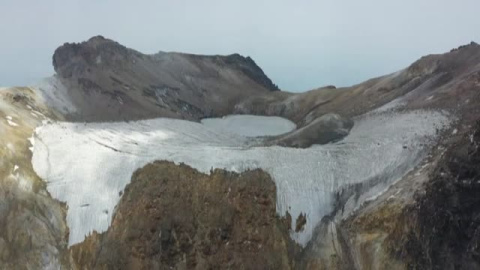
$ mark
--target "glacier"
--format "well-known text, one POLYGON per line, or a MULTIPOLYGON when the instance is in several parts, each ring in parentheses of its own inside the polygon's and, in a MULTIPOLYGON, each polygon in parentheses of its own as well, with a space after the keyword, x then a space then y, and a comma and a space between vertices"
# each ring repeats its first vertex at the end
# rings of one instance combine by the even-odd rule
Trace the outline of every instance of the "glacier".
MULTIPOLYGON (((307 213, 307 223, 302 232, 291 232, 292 238, 304 246, 311 238, 313 230, 323 217, 333 211, 334 193, 346 186, 381 179, 359 199, 365 200, 381 192, 420 163, 427 153, 428 147, 434 144, 439 131, 447 128, 451 120, 447 112, 427 110, 407 111, 388 111, 375 112, 357 117, 349 135, 339 142, 302 149, 273 146, 253 146, 250 135, 259 135, 245 130, 228 130, 229 125, 215 120, 206 120, 201 123, 162 118, 130 122, 88 123, 49 122, 36 129, 32 160, 32 164, 36 173, 47 182, 47 188, 52 196, 68 204, 67 223, 70 229, 69 246, 80 242, 93 231, 103 232, 108 229, 116 205, 119 201, 123 190, 130 181, 133 171, 155 160, 165 160, 186 164, 204 173, 210 173, 211 168, 220 168, 237 172, 260 168, 270 173, 277 186, 277 212, 284 216, 287 210, 294 219, 301 213, 307 213)), ((258 121, 250 126, 255 129, 270 118, 257 118, 253 116, 234 116, 236 123, 258 121)), ((294 128, 290 123, 277 119, 280 125, 273 124, 273 133, 286 132, 294 128)))

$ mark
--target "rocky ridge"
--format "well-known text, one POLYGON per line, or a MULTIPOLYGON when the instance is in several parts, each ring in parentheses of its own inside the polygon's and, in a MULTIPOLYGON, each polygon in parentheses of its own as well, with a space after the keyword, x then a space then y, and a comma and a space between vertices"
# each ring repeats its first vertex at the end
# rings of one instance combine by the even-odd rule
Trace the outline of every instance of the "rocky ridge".
POLYGON ((275 185, 268 174, 258 170, 237 174, 215 169, 210 175, 203 174, 185 165, 177 165, 167 162, 154 162, 135 172, 116 210, 111 227, 106 233, 92 235, 83 243, 72 247, 72 259, 80 268, 97 269, 125 268, 134 269, 208 269, 220 267, 226 269, 288 269, 294 267, 294 257, 299 248, 288 236, 289 223, 275 215, 276 195, 275 185))
POLYGON ((241 99, 260 92, 269 92, 279 90, 250 57, 246 58, 237 54, 226 56, 206 56, 177 53, 168 53, 162 52, 152 55, 146 55, 123 46, 114 41, 98 36, 81 43, 67 43, 57 49, 53 57, 53 63, 58 79, 67 89, 67 93, 78 110, 76 113, 68 113, 65 118, 75 121, 107 121, 144 119, 158 117, 166 117, 196 120, 206 117, 231 113, 230 107, 241 99))

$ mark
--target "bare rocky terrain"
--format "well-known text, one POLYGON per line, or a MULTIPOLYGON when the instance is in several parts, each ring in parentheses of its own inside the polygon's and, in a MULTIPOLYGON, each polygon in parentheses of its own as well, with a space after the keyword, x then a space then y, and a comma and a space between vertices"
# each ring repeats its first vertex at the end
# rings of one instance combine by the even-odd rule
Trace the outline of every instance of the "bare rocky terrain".
MULTIPOLYGON (((99 36, 82 43, 68 43, 58 48, 53 57, 56 75, 35 86, 0 89, 0 154, 0 268, 5 269, 380 269, 475 269, 480 267, 478 229, 479 183, 480 46, 474 42, 444 54, 425 56, 403 70, 347 88, 325 87, 302 93, 281 92, 251 58, 238 55, 222 56, 204 56, 175 53, 143 54, 99 36), (163 117, 199 122, 202 118, 241 114, 284 117, 295 123, 298 128, 283 135, 255 138, 254 147, 283 147, 306 148, 342 142, 361 120, 380 114, 392 115, 420 111, 437 111, 452 120, 447 129, 439 128, 418 164, 400 178, 388 183, 383 190, 365 199, 367 193, 386 180, 379 173, 364 181, 336 187, 332 212, 315 225, 314 234, 304 247, 293 240, 292 235, 302 231, 311 220, 308 215, 277 214, 276 210, 281 197, 271 175, 261 168, 235 173, 215 168, 208 175, 186 165, 158 160, 139 169, 132 175, 130 184, 120 193, 109 228, 103 233, 94 232, 80 243, 69 247, 68 205, 55 199, 46 187, 52 183, 39 177, 31 162, 35 146, 47 145, 35 135, 38 128, 59 123, 126 122, 163 117)), ((423 143, 402 146, 407 152, 423 143)), ((367 155, 362 159, 373 159, 367 155)))
POLYGON ((246 172, 239 175, 216 169, 211 175, 203 174, 187 166, 164 162, 154 162, 135 172, 118 206, 110 229, 101 235, 95 234, 86 239, 84 243, 72 247, 72 258, 76 265, 90 269, 117 269, 125 267, 131 269, 213 269, 217 268, 230 269, 288 269, 294 267, 294 257, 299 248, 288 236, 289 224, 275 213, 276 197, 275 185, 269 175, 259 170, 246 172))

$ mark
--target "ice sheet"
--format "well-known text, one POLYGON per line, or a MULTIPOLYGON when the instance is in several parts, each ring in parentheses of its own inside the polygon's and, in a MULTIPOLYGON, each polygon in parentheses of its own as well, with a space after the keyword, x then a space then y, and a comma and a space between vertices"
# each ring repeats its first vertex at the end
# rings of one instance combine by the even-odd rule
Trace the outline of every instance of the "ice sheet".
MULTIPOLYGON (((300 149, 277 147, 248 147, 249 138, 226 132, 222 129, 182 120, 158 119, 124 123, 47 123, 36 131, 32 161, 34 169, 48 184, 48 190, 54 197, 68 204, 67 222, 70 229, 69 245, 83 241, 85 236, 94 230, 102 232, 108 229, 114 208, 120 198, 119 194, 129 182, 134 171, 155 160, 166 160, 185 163, 208 174, 211 168, 221 168, 239 172, 255 168, 262 168, 272 175, 277 187, 277 212, 282 215, 288 210, 294 219, 302 212, 307 214, 307 223, 304 231, 292 234, 293 239, 304 245, 311 237, 313 229, 323 216, 332 211, 333 193, 343 186, 378 179, 386 186, 402 176, 420 162, 426 146, 436 137, 438 129, 445 128, 449 118, 441 112, 425 111, 400 113, 376 113, 357 118, 349 136, 337 143, 300 149)), ((385 189, 377 187, 369 192, 369 197, 385 189)))

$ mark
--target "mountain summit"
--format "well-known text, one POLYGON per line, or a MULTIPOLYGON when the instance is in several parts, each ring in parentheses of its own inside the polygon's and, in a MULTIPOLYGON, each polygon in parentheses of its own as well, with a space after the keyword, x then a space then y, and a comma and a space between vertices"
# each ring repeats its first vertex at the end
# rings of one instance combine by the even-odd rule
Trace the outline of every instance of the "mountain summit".
POLYGON ((96 36, 83 43, 67 43, 57 49, 53 56, 53 65, 57 74, 56 78, 69 89, 68 95, 72 96, 72 101, 78 108, 78 113, 67 117, 76 121, 124 120, 142 119, 163 116, 193 120, 232 113, 231 105, 247 97, 266 92, 279 90, 251 58, 235 54, 227 56, 205 56, 177 53, 166 53, 162 52, 152 55, 146 55, 128 48, 101 36, 96 36))

